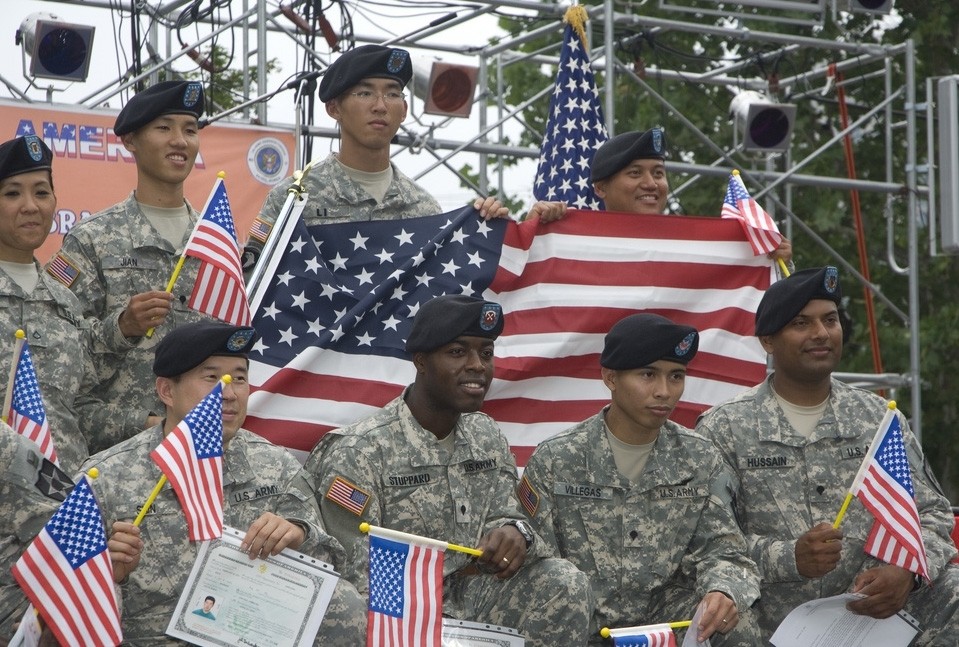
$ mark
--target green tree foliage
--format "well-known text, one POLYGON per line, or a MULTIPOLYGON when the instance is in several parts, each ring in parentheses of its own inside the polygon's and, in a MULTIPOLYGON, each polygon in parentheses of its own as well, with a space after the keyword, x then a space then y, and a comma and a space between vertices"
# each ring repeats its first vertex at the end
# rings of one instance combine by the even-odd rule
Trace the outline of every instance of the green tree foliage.
MULTIPOLYGON (((725 151, 731 150, 735 139, 728 107, 734 92, 758 85, 769 97, 798 105, 790 155, 793 165, 804 160, 842 129, 835 85, 826 86, 823 76, 810 73, 831 63, 843 63, 850 122, 856 120, 885 98, 881 62, 873 63, 827 47, 793 46, 768 40, 735 38, 731 19, 708 20, 660 7, 658 2, 637 0, 615 3, 616 12, 636 17, 634 24, 616 26, 617 59, 670 103, 664 106, 626 72, 615 74, 615 129, 617 133, 659 125, 666 129, 673 159, 712 165, 719 155, 679 119, 680 114, 725 151), (644 26, 643 17, 724 25, 731 30, 721 34, 644 26), (691 77, 736 63, 725 85, 695 82, 691 77)), ((959 417, 955 353, 959 340, 959 269, 953 257, 929 254, 923 206, 919 242, 923 440, 927 456, 951 499, 959 504, 959 444, 953 438, 959 417)), ((816 27, 754 21, 745 23, 752 30, 819 38, 825 45, 834 41, 895 46, 913 38, 916 49, 917 101, 924 101, 925 79, 959 72, 959 4, 913 0, 896 1, 897 20, 844 12, 816 27)), ((872 192, 860 194, 864 236, 863 244, 871 279, 898 309, 908 313, 908 281, 896 268, 907 264, 907 196, 872 192), (892 263, 887 253, 887 214, 893 224, 892 263)), ((793 212, 843 258, 859 269, 860 256, 849 191, 795 185, 774 191, 777 199, 791 203, 793 212)), ((863 288, 846 273, 843 283, 854 328, 840 371, 859 373, 875 372, 863 288)), ((852 133, 857 178, 886 182, 885 116, 882 112, 852 133)), ((875 308, 883 371, 908 373, 910 329, 893 311, 877 300, 875 308)), ((674 199, 671 209, 679 214, 719 215, 726 179, 702 176, 674 199)), ((555 70, 543 65, 512 65, 506 70, 505 99, 515 106, 554 81, 555 70)), ((523 51, 557 56, 562 30, 558 18, 540 17, 501 20, 501 25, 512 37, 552 22, 558 24, 554 34, 522 44, 523 51)), ((792 230, 795 260, 798 268, 837 263, 835 256, 797 227, 792 230)), ((804 164, 801 174, 842 178, 848 177, 844 151, 838 143, 804 164)), ((906 162, 905 101, 904 95, 894 102, 893 182, 904 183, 906 162)), ((548 97, 526 110, 522 118, 531 128, 522 134, 520 143, 538 147, 545 126, 548 97)), ((599 18, 588 24, 595 61, 600 61, 604 22, 599 18)), ((767 160, 737 152, 732 154, 736 168, 765 170, 767 160)), ((894 89, 905 84, 904 56, 890 56, 894 89)), ((925 114, 919 111, 918 163, 927 164, 925 114)), ((910 416, 910 392, 904 388, 893 394, 902 410, 910 416)), ((785 170, 787 161, 780 156, 770 161, 773 170, 785 170)), ((670 179, 674 190, 689 179, 675 172, 670 179)), ((604 85, 604 73, 597 72, 597 84, 604 85)), ((771 208, 773 215, 782 221, 784 213, 771 208)), ((594 0, 580 3, 589 7, 603 3, 594 0)))

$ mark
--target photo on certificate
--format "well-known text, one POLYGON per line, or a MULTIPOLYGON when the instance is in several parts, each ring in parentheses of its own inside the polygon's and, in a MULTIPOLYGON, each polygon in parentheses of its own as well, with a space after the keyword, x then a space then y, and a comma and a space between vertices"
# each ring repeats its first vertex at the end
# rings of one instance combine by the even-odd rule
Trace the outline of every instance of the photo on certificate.
POLYGON ((442 630, 442 647, 524 647, 525 639, 515 629, 486 624, 448 618, 444 618, 442 630))
POLYGON ((312 645, 323 618, 339 577, 331 565, 303 554, 287 549, 266 559, 251 559, 240 547, 244 533, 225 526, 222 538, 201 543, 194 565, 166 631, 168 635, 202 647, 231 647, 237 645, 256 645, 260 647, 295 647, 312 645))

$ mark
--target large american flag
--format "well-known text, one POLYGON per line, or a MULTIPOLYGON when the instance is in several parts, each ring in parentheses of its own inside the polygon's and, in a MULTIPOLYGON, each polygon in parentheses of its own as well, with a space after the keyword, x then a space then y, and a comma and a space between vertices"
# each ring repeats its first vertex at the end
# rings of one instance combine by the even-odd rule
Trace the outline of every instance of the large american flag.
POLYGON ((12 568, 12 572, 23 591, 62 645, 116 646, 122 639, 118 607, 102 514, 85 475, 12 568))
POLYGON ((223 451, 222 400, 222 380, 201 402, 194 407, 151 453, 151 457, 169 480, 179 500, 185 515, 191 541, 202 541, 222 536, 223 520, 222 460, 223 451))
POLYGON ((851 491, 873 515, 875 520, 864 548, 865 552, 883 561, 904 568, 929 580, 926 554, 911 476, 911 470, 904 444, 899 418, 894 408, 890 408, 886 413, 851 491))
MULTIPOLYGON (((573 207, 581 209, 603 209, 602 202, 594 193, 590 179, 590 169, 595 151, 608 137, 599 96, 591 66, 582 27, 574 27, 575 21, 567 20, 558 69, 534 185, 534 195, 537 200, 562 201, 573 207)), ((579 9, 585 19, 581 6, 570 10, 579 9)))
POLYGON ((189 307, 231 324, 239 326, 250 326, 251 317, 242 270, 234 222, 223 178, 218 178, 202 215, 184 251, 184 255, 198 258, 202 262, 188 303, 189 307))
POLYGON ((756 255, 767 254, 776 250, 782 241, 782 236, 774 220, 750 195, 744 185, 738 172, 734 171, 730 176, 721 214, 723 218, 735 219, 741 222, 743 230, 749 241, 756 255))
POLYGON ((616 629, 610 629, 610 635, 614 641, 615 647, 676 647, 675 635, 673 629, 667 624, 659 624, 616 629))
POLYGON ((16 368, 12 391, 11 406, 7 416, 10 426, 20 434, 36 443, 44 457, 53 463, 59 464, 52 436, 50 432, 41 394, 28 343, 24 340, 16 368))
POLYGON ((425 543, 400 541, 379 535, 372 527, 370 531, 368 618, 367 647, 442 647, 442 611, 444 547, 440 542, 425 543))
POLYGON ((653 312, 696 327, 701 333, 700 351, 689 367, 684 398, 673 418, 691 427, 700 412, 763 380, 766 356, 752 334, 755 308, 773 277, 769 260, 754 256, 737 223, 722 219, 571 211, 565 219, 544 225, 535 220, 518 224, 507 220, 482 221, 471 207, 458 212, 408 220, 333 224, 308 228, 298 222, 278 269, 265 285, 253 323, 262 336, 251 354, 248 428, 283 446, 309 451, 324 432, 371 415, 413 381, 414 371, 403 347, 418 306, 437 294, 466 292, 500 302, 505 310, 505 329, 495 345, 495 377, 484 408, 502 427, 522 466, 537 443, 599 411, 611 397, 600 377, 599 359, 605 333, 621 318, 639 311, 653 312))

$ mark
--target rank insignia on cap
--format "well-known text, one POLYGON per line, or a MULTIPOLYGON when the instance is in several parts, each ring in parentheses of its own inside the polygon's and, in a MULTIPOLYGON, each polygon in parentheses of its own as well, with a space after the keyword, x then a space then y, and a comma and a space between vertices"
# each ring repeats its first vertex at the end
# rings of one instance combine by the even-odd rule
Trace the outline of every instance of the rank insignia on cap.
POLYGON ((696 337, 697 333, 691 332, 676 346, 674 353, 676 356, 681 357, 688 353, 691 348, 696 337))
POLYGON ((535 517, 539 502, 539 496, 535 491, 525 476, 521 480, 517 490, 517 495, 523 508, 530 517, 535 517))
POLYGON ((226 344, 228 349, 232 352, 236 352, 242 350, 248 344, 255 333, 255 330, 251 329, 237 331, 231 335, 226 344))
POLYGON ((70 289, 80 274, 80 270, 61 252, 56 255, 47 265, 46 271, 58 281, 70 289))
POLYGON ((486 303, 481 311, 480 324, 481 329, 488 331, 493 330, 496 326, 501 316, 501 307, 499 304, 491 303, 486 303))
POLYGON ((361 490, 348 481, 338 476, 335 477, 326 494, 326 498, 358 516, 362 515, 370 499, 370 494, 361 490))
POLYGON ((197 104, 201 95, 202 87, 201 83, 197 82, 189 82, 184 90, 183 101, 183 105, 186 107, 192 107, 197 104))
POLYGON ((651 133, 652 137, 652 144, 653 148, 657 153, 661 153, 663 149, 663 137, 662 132, 659 128, 654 128, 651 133))
POLYGON ((407 51, 398 49, 393 49, 387 62, 387 70, 392 74, 396 74, 400 72, 404 66, 409 55, 407 51))
POLYGON ((24 139, 28 152, 32 160, 39 163, 43 157, 43 152, 39 138, 35 135, 26 135, 24 139))
POLYGON ((826 291, 831 294, 836 292, 838 284, 838 271, 835 267, 829 266, 826 270, 823 286, 826 291))

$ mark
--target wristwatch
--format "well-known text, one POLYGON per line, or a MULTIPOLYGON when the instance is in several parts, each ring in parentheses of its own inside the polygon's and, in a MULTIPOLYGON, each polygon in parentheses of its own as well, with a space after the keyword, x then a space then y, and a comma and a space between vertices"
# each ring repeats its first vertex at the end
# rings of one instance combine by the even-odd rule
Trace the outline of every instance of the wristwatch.
POLYGON ((535 536, 529 523, 523 520, 510 520, 503 525, 505 526, 510 525, 516 528, 518 532, 522 535, 526 543, 526 548, 528 551, 534 542, 535 536))

